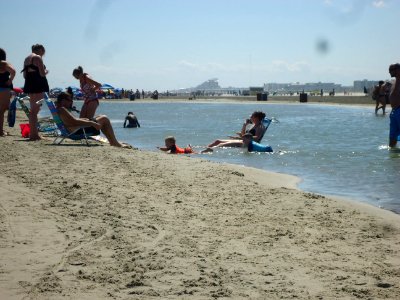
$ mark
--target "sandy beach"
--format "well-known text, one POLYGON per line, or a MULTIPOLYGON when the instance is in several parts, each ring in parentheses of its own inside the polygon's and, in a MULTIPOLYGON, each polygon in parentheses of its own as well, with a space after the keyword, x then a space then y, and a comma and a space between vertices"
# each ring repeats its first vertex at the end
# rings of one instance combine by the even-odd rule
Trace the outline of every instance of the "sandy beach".
POLYGON ((75 142, 54 146, 49 139, 31 143, 21 138, 18 126, 21 117, 9 136, 0 138, 0 299, 286 299, 400 299, 400 216, 384 210, 360 203, 303 192, 295 188, 299 178, 244 167, 207 162, 201 155, 181 156, 135 150, 119 149, 101 144, 87 147, 75 142))

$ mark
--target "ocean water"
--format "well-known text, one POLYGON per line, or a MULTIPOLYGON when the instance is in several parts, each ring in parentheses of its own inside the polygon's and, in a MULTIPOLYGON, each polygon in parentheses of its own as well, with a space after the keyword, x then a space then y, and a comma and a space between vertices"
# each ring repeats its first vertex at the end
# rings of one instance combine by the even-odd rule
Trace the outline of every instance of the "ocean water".
POLYGON ((164 146, 164 136, 175 135, 178 145, 182 147, 191 144, 198 152, 214 140, 224 138, 240 130, 242 123, 253 111, 260 110, 266 112, 267 116, 275 119, 264 136, 263 143, 271 145, 274 150, 274 154, 262 153, 249 153, 241 148, 218 149, 212 154, 200 156, 205 159, 248 166, 271 171, 296 175, 302 179, 298 187, 303 190, 323 194, 347 197, 400 213, 400 152, 390 151, 387 146, 388 142, 389 116, 375 116, 373 107, 359 107, 324 105, 305 103, 299 104, 249 103, 163 103, 150 100, 148 103, 128 102, 111 103, 101 102, 97 114, 107 114, 112 121, 117 138, 143 150, 158 151, 155 146, 164 146), (123 120, 129 110, 137 115, 141 128, 123 129, 123 120))

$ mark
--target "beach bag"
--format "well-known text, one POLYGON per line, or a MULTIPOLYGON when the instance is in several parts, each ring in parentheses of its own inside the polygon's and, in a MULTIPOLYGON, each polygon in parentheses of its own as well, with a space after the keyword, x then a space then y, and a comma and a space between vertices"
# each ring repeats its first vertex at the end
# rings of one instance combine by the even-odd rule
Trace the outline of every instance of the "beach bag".
POLYGON ((27 124, 20 124, 21 134, 23 138, 29 138, 30 132, 30 128, 29 123, 25 123, 27 124))

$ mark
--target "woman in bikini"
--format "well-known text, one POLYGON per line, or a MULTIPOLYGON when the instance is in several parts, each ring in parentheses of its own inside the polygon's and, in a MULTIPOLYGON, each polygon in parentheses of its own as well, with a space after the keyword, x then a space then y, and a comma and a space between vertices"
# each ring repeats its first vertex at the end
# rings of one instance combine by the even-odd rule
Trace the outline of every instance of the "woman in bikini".
POLYGON ((40 138, 38 131, 38 118, 37 116, 40 109, 40 104, 35 103, 44 98, 44 93, 49 91, 49 87, 46 76, 48 73, 48 71, 43 63, 42 57, 45 53, 45 49, 43 45, 37 44, 32 46, 32 52, 29 56, 25 58, 24 65, 22 72, 25 79, 24 92, 29 94, 30 107, 29 122, 30 128, 30 132, 29 139, 32 141, 39 140, 40 138))
POLYGON ((99 105, 98 95, 97 94, 97 90, 101 88, 101 84, 91 78, 90 78, 88 74, 83 72, 83 68, 80 66, 73 70, 73 76, 80 81, 80 85, 83 95, 84 99, 84 103, 81 109, 80 118, 87 118, 89 119, 94 117, 96 110, 99 105))
POLYGON ((236 132, 237 136, 231 136, 230 139, 225 140, 221 139, 216 140, 212 143, 208 145, 206 149, 201 152, 203 153, 212 152, 215 147, 243 147, 243 142, 242 138, 244 134, 248 133, 252 134, 254 140, 258 143, 261 141, 265 133, 266 128, 263 123, 265 117, 265 113, 260 111, 256 111, 251 115, 250 119, 246 119, 242 126, 241 132, 236 132), (249 130, 248 127, 252 127, 249 130))
POLYGON ((8 133, 4 131, 3 127, 5 111, 9 108, 11 95, 11 91, 13 87, 12 82, 15 76, 15 70, 11 64, 6 61, 6 52, 0 47, 0 136, 8 135, 8 133))

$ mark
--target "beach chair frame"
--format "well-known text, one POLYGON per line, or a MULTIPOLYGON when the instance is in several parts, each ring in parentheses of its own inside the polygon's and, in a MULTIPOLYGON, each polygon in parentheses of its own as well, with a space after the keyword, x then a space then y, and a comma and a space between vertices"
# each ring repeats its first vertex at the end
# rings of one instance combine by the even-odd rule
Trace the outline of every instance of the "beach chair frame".
POLYGON ((47 105, 52 115, 53 120, 56 125, 58 129, 58 134, 53 141, 53 144, 60 145, 66 138, 76 141, 80 141, 82 145, 83 141, 87 144, 85 145, 90 146, 88 139, 91 135, 86 133, 85 128, 88 128, 88 126, 82 126, 76 129, 75 131, 71 132, 68 131, 58 114, 58 112, 53 102, 53 101, 48 98, 47 93, 45 93, 45 98, 43 99, 47 105), (82 128, 83 134, 76 134, 76 132, 82 128))
MULTIPOLYGON (((47 134, 45 135, 55 135, 56 133, 57 127, 53 120, 54 119, 52 119, 48 117, 44 117, 46 118, 42 118, 38 119, 38 130, 47 134)), ((30 111, 26 104, 25 104, 24 100, 30 100, 29 96, 21 97, 17 96, 13 99, 15 100, 16 99, 20 106, 22 110, 23 110, 29 120, 30 111)))

